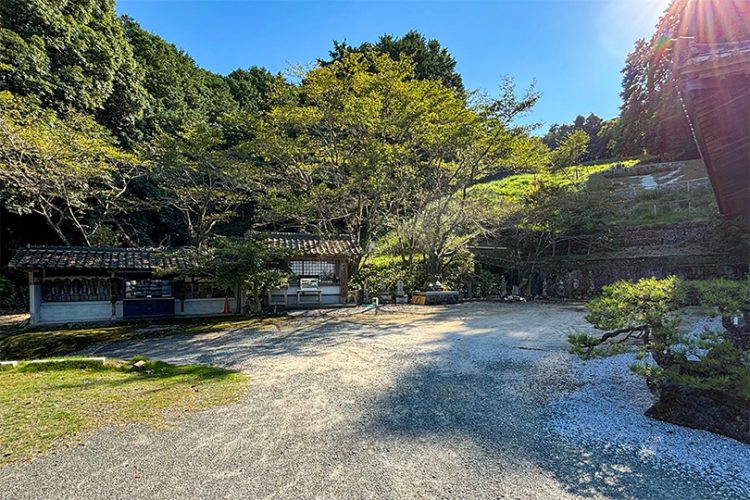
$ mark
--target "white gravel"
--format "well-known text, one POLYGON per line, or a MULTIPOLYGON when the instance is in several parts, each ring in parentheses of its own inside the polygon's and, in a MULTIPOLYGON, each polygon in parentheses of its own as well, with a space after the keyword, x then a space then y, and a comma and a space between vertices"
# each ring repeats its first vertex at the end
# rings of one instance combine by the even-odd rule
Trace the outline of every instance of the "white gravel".
MULTIPOLYGON (((424 498, 519 499, 670 499, 743 498, 740 482, 728 473, 746 474, 747 459, 731 464, 712 460, 716 455, 730 456, 716 443, 732 443, 710 434, 685 432, 705 436, 704 458, 721 464, 727 475, 707 477, 685 467, 657 467, 652 459, 602 446, 606 439, 628 446, 629 432, 641 437, 651 423, 640 415, 650 402, 642 381, 627 372, 625 360, 605 388, 595 381, 610 376, 607 364, 580 365, 567 351, 566 333, 586 330, 585 310, 577 304, 505 304, 477 303, 372 313, 351 309, 306 314, 282 323, 277 330, 239 330, 135 339, 92 348, 87 354, 125 358, 140 354, 177 363, 207 363, 243 370, 251 376, 248 391, 238 403, 179 418, 167 430, 135 426, 105 429, 85 439, 84 445, 60 450, 26 463, 20 462, 0 468, 0 498, 27 499, 241 498, 408 499, 424 498), (585 386, 573 392, 567 374, 571 366, 585 386), (642 395, 636 407, 629 410, 633 393, 642 395), (617 421, 604 428, 606 411, 617 421)), ((629 447, 661 454, 665 443, 640 437, 629 447)))
POLYGON ((637 456, 643 461, 665 470, 681 470, 689 474, 719 481, 740 498, 750 498, 750 446, 712 433, 682 427, 647 418, 644 413, 653 403, 653 398, 642 378, 634 374, 629 368, 635 361, 634 354, 623 354, 611 357, 586 361, 574 361, 572 370, 567 375, 570 381, 581 385, 578 389, 558 395, 547 405, 553 416, 548 424, 551 431, 576 445, 605 449, 637 456))

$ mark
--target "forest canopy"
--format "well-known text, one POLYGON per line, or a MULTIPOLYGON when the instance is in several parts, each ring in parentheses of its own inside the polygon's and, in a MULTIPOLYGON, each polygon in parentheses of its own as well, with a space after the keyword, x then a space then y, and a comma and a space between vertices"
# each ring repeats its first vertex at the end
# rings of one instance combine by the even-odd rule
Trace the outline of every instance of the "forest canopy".
POLYGON ((653 86, 653 71, 664 71, 665 56, 654 49, 660 36, 677 22, 669 11, 651 41, 639 41, 624 70, 622 116, 611 119, 580 115, 571 124, 553 124, 543 137, 535 127, 518 125, 542 96, 533 88, 518 90, 510 77, 500 81, 494 94, 467 88, 456 68, 456 60, 440 42, 415 31, 353 46, 335 40, 328 56, 291 79, 250 64, 222 76, 200 67, 187 53, 114 10, 114 0, 8 0, 0 4, 0 174, 1 260, 6 263, 13 249, 25 243, 126 246, 207 245, 215 236, 240 237, 254 230, 280 230, 351 234, 365 254, 376 243, 396 250, 404 265, 421 262, 437 275, 459 260, 473 238, 501 233, 547 235, 535 241, 538 248, 555 247, 555 238, 573 227, 591 227, 584 217, 554 218, 566 201, 593 209, 594 203, 570 191, 580 179, 569 176, 568 168, 579 163, 646 154, 666 158, 691 156, 692 141, 679 110, 663 105, 673 99, 669 85, 653 86), (488 203, 472 194, 473 185, 513 173, 533 174, 534 188, 525 205, 510 200, 488 203))

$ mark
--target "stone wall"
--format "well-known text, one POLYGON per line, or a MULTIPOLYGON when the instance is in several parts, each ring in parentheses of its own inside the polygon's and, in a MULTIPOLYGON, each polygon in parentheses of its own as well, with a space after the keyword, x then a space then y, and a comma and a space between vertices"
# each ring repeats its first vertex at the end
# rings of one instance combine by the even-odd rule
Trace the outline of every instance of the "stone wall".
POLYGON ((570 255, 549 257, 535 264, 528 295, 585 299, 598 293, 603 286, 619 280, 636 280, 646 277, 662 278, 673 275, 686 279, 711 279, 718 278, 741 279, 749 273, 747 252, 737 253, 724 235, 710 221, 702 222, 689 222, 660 226, 647 226, 620 229, 607 243, 594 248, 591 254, 584 253, 585 249, 578 248, 570 255))
POLYGON ((598 293, 603 286, 621 280, 636 280, 647 277, 663 278, 674 275, 684 279, 710 279, 719 278, 742 279, 748 271, 748 266, 723 256, 687 256, 678 258, 672 257, 648 257, 625 259, 583 260, 575 261, 560 261, 548 264, 534 277, 532 285, 532 295, 543 295, 545 279, 548 296, 581 299, 586 299, 598 293))

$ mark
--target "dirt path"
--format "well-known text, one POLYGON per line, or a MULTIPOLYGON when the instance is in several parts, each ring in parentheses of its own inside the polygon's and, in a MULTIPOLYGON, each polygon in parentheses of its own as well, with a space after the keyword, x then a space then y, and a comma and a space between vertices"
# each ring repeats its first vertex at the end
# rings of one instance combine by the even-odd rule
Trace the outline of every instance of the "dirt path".
POLYGON ((240 403, 176 420, 173 427, 162 431, 136 427, 106 430, 90 438, 85 446, 73 448, 30 462, 0 469, 0 489, 7 498, 564 498, 593 497, 636 498, 702 498, 732 495, 721 485, 680 472, 654 468, 634 455, 592 447, 568 445, 548 430, 548 399, 570 385, 562 377, 572 359, 565 351, 565 339, 570 330, 586 328, 582 309, 578 306, 467 304, 459 306, 433 309, 424 314, 364 314, 294 319, 278 331, 240 331, 191 337, 175 336, 110 345, 94 350, 97 354, 123 357, 140 354, 175 362, 202 362, 242 369, 252 376, 247 396, 240 403))

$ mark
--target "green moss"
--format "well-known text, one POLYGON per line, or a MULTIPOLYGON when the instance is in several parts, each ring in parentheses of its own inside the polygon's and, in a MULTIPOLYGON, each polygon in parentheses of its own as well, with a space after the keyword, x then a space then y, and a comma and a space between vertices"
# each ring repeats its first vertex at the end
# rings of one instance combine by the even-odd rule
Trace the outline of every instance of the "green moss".
POLYGON ((66 445, 103 426, 138 422, 159 427, 168 424, 167 412, 173 414, 196 410, 237 401, 242 393, 247 379, 243 374, 209 366, 191 365, 178 366, 137 357, 145 361, 141 367, 134 366, 135 359, 128 362, 109 361, 105 364, 72 359, 51 363, 19 363, 18 367, 0 371, 0 450, 0 463, 35 457, 51 449, 66 445))
POLYGON ((221 318, 202 319, 187 321, 157 322, 149 324, 125 324, 84 328, 70 328, 43 330, 19 330, 8 334, 0 338, 0 360, 21 360, 66 355, 96 344, 133 339, 143 337, 165 336, 179 334, 194 335, 243 328, 262 328, 271 323, 282 321, 279 317, 266 319, 241 317, 221 318))

